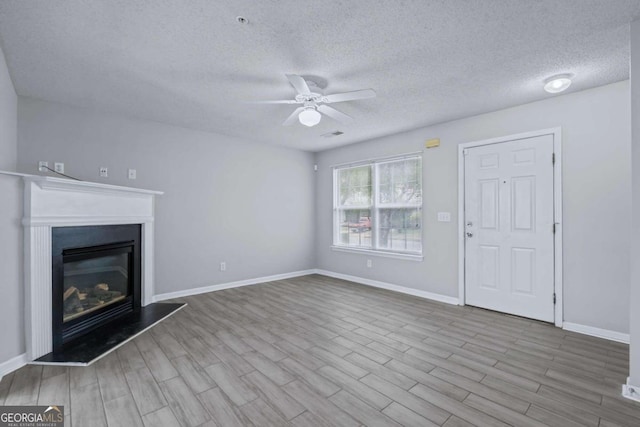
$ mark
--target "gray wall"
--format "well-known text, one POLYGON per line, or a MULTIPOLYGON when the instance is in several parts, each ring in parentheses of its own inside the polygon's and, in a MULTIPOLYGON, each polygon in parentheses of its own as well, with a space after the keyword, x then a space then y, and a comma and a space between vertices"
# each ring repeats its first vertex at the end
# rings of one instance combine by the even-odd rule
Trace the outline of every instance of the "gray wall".
MULTIPOLYGON (((631 24, 631 111, 632 154, 633 174, 632 178, 633 220, 631 255, 631 259, 640 260, 640 21, 636 21, 631 24)), ((631 313, 630 326, 631 337, 630 344, 630 384, 640 387, 640 266, 639 262, 633 262, 631 270, 630 285, 631 289, 630 302, 631 313)))
POLYGON ((629 310, 630 240, 629 231, 631 223, 629 82, 625 81, 610 85, 499 111, 318 153, 317 206, 318 211, 317 252, 317 268, 390 283, 449 296, 457 296, 457 145, 461 143, 561 126, 563 150, 564 238, 564 321, 621 332, 629 331, 629 310), (441 147, 424 151, 423 162, 424 219, 424 262, 415 262, 332 251, 332 165, 341 163, 422 150, 425 139, 441 138, 441 147), (449 223, 436 222, 437 211, 451 211, 453 221, 449 223), (366 258, 373 259, 373 268, 366 268, 366 258))
POLYGON ((85 180, 165 191, 156 204, 156 294, 185 290, 222 283, 314 268, 313 227, 314 185, 313 154, 249 142, 220 135, 194 131, 153 122, 131 119, 20 97, 18 111, 19 171, 37 174, 37 162, 41 160, 65 162, 65 173, 85 180), (109 178, 99 178, 99 166, 109 167, 109 178), (137 180, 127 180, 127 168, 137 169, 137 180), (221 272, 219 266, 220 261, 227 262, 227 272, 221 272))
MULTIPOLYGON (((22 227, 20 222, 22 215, 22 180, 12 176, 0 175, 0 326, 0 364, 24 352, 23 316, 22 273, 22 227)), ((0 170, 15 171, 17 158, 17 97, 8 72, 3 52, 0 49, 0 170)))

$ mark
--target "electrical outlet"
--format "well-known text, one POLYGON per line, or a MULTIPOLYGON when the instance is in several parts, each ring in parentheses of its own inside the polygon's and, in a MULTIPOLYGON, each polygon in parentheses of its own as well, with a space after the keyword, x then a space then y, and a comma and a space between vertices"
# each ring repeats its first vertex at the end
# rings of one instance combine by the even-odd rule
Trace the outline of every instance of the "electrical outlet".
POLYGON ((64 163, 63 163, 58 162, 54 163, 54 170, 59 173, 64 174, 64 163))
POLYGON ((128 179, 134 180, 135 178, 136 180, 137 174, 136 169, 128 169, 128 179))
POLYGON ((224 261, 220 263, 220 271, 226 271, 226 261, 225 263, 224 261))
POLYGON ((371 268, 372 266, 372 261, 371 259, 367 259, 366 264, 368 268, 371 268))
POLYGON ((48 170, 44 167, 48 167, 48 162, 46 161, 39 161, 38 164, 38 170, 41 172, 45 172, 48 170))
POLYGON ((437 215, 437 220, 440 222, 451 222, 451 213, 449 212, 438 212, 437 215))
POLYGON ((108 168, 106 167, 100 167, 99 172, 100 177, 108 177, 108 168))

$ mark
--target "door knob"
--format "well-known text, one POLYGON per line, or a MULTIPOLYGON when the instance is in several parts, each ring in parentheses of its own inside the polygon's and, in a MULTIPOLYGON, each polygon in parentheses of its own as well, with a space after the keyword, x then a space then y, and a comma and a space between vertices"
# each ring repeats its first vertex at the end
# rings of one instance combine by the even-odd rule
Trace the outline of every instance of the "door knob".
POLYGON ((473 233, 469 232, 466 232, 466 236, 469 238, 473 236, 473 233))

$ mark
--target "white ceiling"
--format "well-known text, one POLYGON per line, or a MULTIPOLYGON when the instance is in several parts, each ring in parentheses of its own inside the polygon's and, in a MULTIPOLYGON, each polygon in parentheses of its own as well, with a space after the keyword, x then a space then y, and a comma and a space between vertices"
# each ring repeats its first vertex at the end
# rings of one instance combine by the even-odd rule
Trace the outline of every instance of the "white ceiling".
POLYGON ((640 15, 640 0, 439 0, 327 0, 323 1, 287 0, 40 0, 0 0, 0 39, 17 92, 22 95, 312 151, 324 149, 550 97, 542 89, 542 81, 555 73, 575 73, 570 92, 628 79, 629 48, 628 23, 640 15), (280 126, 296 105, 254 105, 245 101, 293 98, 294 92, 284 73, 312 76, 327 84, 325 94, 373 87, 378 98, 332 105, 356 119, 347 127, 326 117, 314 128, 280 126), (328 139, 319 135, 337 130, 346 134, 328 139), (238 14, 250 19, 247 26, 235 22, 238 14))

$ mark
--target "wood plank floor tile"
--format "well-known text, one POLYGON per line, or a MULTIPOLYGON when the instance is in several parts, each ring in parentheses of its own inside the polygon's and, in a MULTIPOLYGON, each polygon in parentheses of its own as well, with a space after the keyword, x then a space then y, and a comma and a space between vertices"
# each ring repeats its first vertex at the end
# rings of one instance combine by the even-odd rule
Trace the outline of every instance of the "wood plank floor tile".
POLYGON ((246 425, 245 419, 238 409, 233 404, 221 391, 219 388, 214 388, 206 391, 198 395, 199 400, 211 416, 216 425, 227 427, 242 427, 246 425))
POLYGON ((71 414, 73 425, 85 427, 107 427, 107 422, 98 383, 94 382, 75 388, 71 388, 70 392, 71 398, 71 414))
POLYGON ((253 400, 259 397, 241 380, 241 379, 225 367, 223 363, 212 365, 206 368, 207 374, 214 380, 217 385, 229 398, 234 404, 240 406, 253 400))
POLYGON ((139 411, 143 415, 155 411, 167 405, 167 402, 160 388, 148 368, 145 367, 136 371, 127 372, 125 375, 126 380, 139 411))
POLYGON ((464 403, 468 406, 510 424, 525 427, 545 427, 544 424, 534 419, 528 417, 507 407, 503 406, 472 393, 465 399, 464 403))
POLYGON ((494 418, 463 403, 442 394, 421 384, 418 384, 410 390, 412 394, 454 415, 478 426, 498 426, 505 427, 509 424, 501 422, 494 418))
MULTIPOLYGON (((434 405, 429 401, 425 400, 414 394, 406 391, 380 378, 373 374, 369 374, 361 380, 361 381, 398 403, 406 407, 437 424, 441 424, 445 422, 451 414, 440 407, 434 405)), ((413 388, 420 386, 419 384, 413 388)))
POLYGON ((279 386, 283 385, 294 380, 294 377, 288 372, 260 353, 254 352, 246 353, 242 356, 247 362, 279 386))
POLYGON ((552 399, 544 396, 539 393, 534 393, 517 387, 511 384, 490 376, 486 376, 481 382, 495 390, 506 393, 514 397, 518 398, 545 409, 553 412, 559 415, 578 422, 585 426, 598 427, 599 420, 597 416, 592 415, 573 406, 562 402, 557 399, 552 399))
POLYGON ((364 425, 371 427, 400 427, 401 425, 379 411, 364 402, 350 393, 344 390, 342 390, 329 398, 330 401, 361 423, 364 425))
POLYGON ((308 411, 307 411, 292 420, 291 424, 296 427, 333 427, 333 425, 321 418, 308 411))
POLYGON ((216 386, 215 382, 211 379, 205 371, 188 356, 186 355, 171 360, 173 364, 185 382, 191 389, 196 394, 200 393, 216 386))
POLYGON ((460 401, 464 400, 469 393, 470 392, 466 390, 429 374, 414 367, 394 359, 384 365, 392 370, 396 371, 416 380, 420 383, 429 387, 447 396, 460 401))
POLYGON ((243 375, 250 372, 254 370, 253 366, 248 363, 238 354, 225 345, 220 344, 211 348, 213 352, 217 357, 223 364, 234 372, 237 376, 243 375))
POLYGON ((261 395, 262 399, 281 413, 285 420, 290 420, 303 413, 306 409, 295 400, 287 394, 276 384, 260 372, 255 371, 241 377, 247 382, 261 395))
MULTIPOLYGON (((414 386, 417 381, 403 374, 393 370, 368 358, 357 353, 353 353, 345 357, 345 359, 371 373, 373 373, 382 378, 406 390, 407 390, 414 386)), ((388 362, 392 362, 391 358, 388 362)))
POLYGON ((393 402, 383 410, 382 413, 401 425, 406 426, 435 427, 440 425, 436 424, 396 402, 393 402))
POLYGON ((256 426, 275 427, 285 427, 290 425, 288 421, 284 419, 281 415, 276 412, 269 405, 259 398, 239 407, 240 409, 245 416, 256 426))
POLYGON ((179 377, 168 380, 159 384, 171 409, 179 423, 185 427, 199 426, 211 418, 200 402, 186 384, 182 378, 179 377))
POLYGON ((372 406, 378 410, 382 410, 392 402, 390 398, 386 396, 374 389, 346 374, 330 366, 326 366, 316 371, 343 389, 356 395, 366 403, 372 406))
POLYGON ((280 366, 292 373, 300 380, 304 382, 315 391, 325 397, 330 396, 340 390, 339 386, 322 376, 293 359, 288 358, 279 362, 280 366))
POLYGON ((149 333, 144 333, 134 340, 146 364, 157 381, 160 382, 176 377, 179 375, 177 371, 173 366, 167 357, 149 333))
POLYGON ((286 392, 317 417, 326 421, 331 425, 350 427, 351 426, 359 426, 360 423, 322 396, 316 393, 301 382, 297 381, 293 381, 283 387, 286 392))
POLYGON ((221 362, 220 360, 204 342, 198 337, 194 337, 187 340, 183 343, 185 349, 191 357, 201 368, 205 368, 213 364, 221 362))
POLYGON ((326 365, 326 362, 323 361, 310 354, 303 349, 287 341, 279 341, 274 344, 274 346, 287 354, 288 356, 293 358, 308 368, 314 370, 326 365))
POLYGON ((145 427, 181 427, 175 416, 169 407, 166 406, 153 412, 147 414, 142 417, 143 423, 145 427))
POLYGON ((3 376, 0 380, 0 405, 4 405, 4 402, 9 393, 11 385, 15 372, 12 372, 8 374, 3 376))
POLYGON ((518 412, 522 414, 526 413, 529 408, 530 403, 506 393, 491 388, 483 384, 473 381, 441 368, 437 368, 430 372, 430 375, 434 376, 468 391, 518 412))
POLYGON ((103 401, 107 402, 111 400, 119 398, 126 395, 130 395, 130 391, 124 374, 121 365, 120 360, 117 354, 114 352, 101 359, 95 364, 96 372, 103 400, 103 401))
POLYGON ((131 396, 123 396, 118 398, 110 400, 104 404, 107 421, 109 427, 143 427, 143 422, 141 417, 131 396))
POLYGON ((63 374, 42 379, 40 386, 37 404, 46 406, 55 405, 64 406, 65 415, 70 414, 71 410, 70 388, 69 384, 70 382, 68 372, 63 373, 63 374))
POLYGON ((23 405, 35 405, 38 399, 38 395, 41 381, 42 366, 28 365, 21 368, 15 372, 9 391, 4 404, 8 406, 23 405))
POLYGON ((320 359, 324 360, 328 364, 345 373, 353 377, 354 378, 358 379, 368 374, 369 372, 349 362, 348 361, 325 350, 317 347, 314 347, 309 350, 309 352, 320 359))
POLYGON ((274 362, 281 360, 287 357, 286 354, 279 350, 275 347, 269 343, 257 337, 248 337, 243 339, 243 341, 248 344, 250 350, 254 350, 274 362))
POLYGON ((135 343, 131 341, 119 348, 116 352, 120 360, 123 372, 130 372, 147 367, 147 366, 135 343))
POLYGON ((532 405, 526 413, 527 416, 541 422, 542 424, 553 427, 580 427, 585 425, 572 420, 559 415, 540 407, 532 405))

